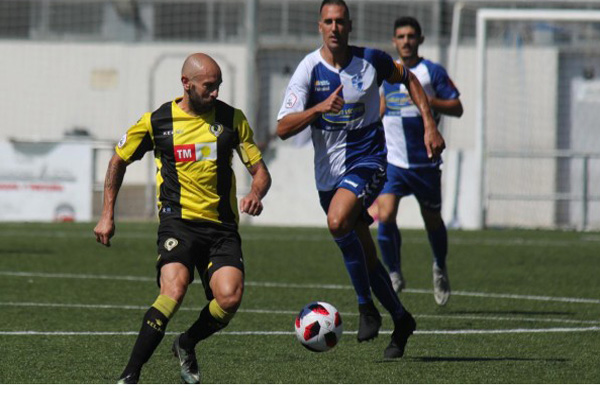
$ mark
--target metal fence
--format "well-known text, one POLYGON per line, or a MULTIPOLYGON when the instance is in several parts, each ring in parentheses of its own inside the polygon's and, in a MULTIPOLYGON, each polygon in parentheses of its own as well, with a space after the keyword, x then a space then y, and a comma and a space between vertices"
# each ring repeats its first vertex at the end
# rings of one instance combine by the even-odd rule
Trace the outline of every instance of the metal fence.
MULTIPOLYGON (((483 95, 477 92, 475 83, 479 61, 475 55, 478 11, 485 7, 519 10, 600 10, 600 1, 536 1, 348 0, 353 25, 352 40, 353 44, 377 47, 394 54, 391 42, 393 21, 400 15, 412 15, 421 21, 428 55, 446 66, 462 93, 465 114, 461 121, 444 120, 443 130, 450 148, 461 152, 465 166, 469 165, 469 152, 477 147, 477 124, 491 124, 491 145, 481 149, 487 164, 480 169, 498 168, 487 177, 482 171, 481 179, 489 183, 493 179, 509 181, 511 171, 524 162, 552 163, 548 191, 530 193, 522 187, 490 186, 490 190, 482 194, 480 203, 486 211, 481 226, 534 226, 523 222, 528 210, 512 218, 508 216, 524 202, 535 208, 537 204, 547 204, 551 218, 540 226, 585 229, 600 229, 600 197, 593 184, 600 173, 599 152, 595 143, 577 143, 572 134, 574 129, 584 131, 595 124, 593 108, 584 115, 573 109, 573 89, 563 85, 580 72, 586 84, 594 83, 600 73, 600 24, 592 23, 576 29, 548 24, 489 22, 487 32, 491 54, 501 47, 508 49, 555 49, 558 59, 554 78, 557 101, 540 116, 534 108, 528 114, 520 114, 507 107, 521 108, 525 104, 508 98, 508 81, 499 82, 499 93, 488 87, 483 95), (553 119, 553 128, 557 133, 551 143, 543 143, 542 147, 516 145, 512 147, 500 140, 503 134, 516 138, 529 128, 543 131, 529 120, 553 119), (496 99, 506 101, 507 115, 518 115, 525 123, 511 123, 506 125, 521 125, 521 131, 505 127, 508 116, 486 116, 484 122, 476 121, 475 112, 483 96, 496 106, 496 99), (588 118, 587 125, 573 123, 588 118)), ((240 89, 236 96, 247 96, 245 112, 253 123, 257 141, 267 154, 273 147, 274 109, 279 101, 277 85, 285 81, 305 54, 321 44, 317 26, 319 0, 0 0, 0 42, 125 44, 134 46, 158 43, 181 45, 244 45, 249 54, 247 63, 235 66, 247 73, 246 87, 240 89)), ((451 208, 458 217, 465 197, 457 195, 451 208)), ((456 170, 449 180, 466 179, 466 171, 456 170)), ((150 82, 149 102, 152 106, 154 85, 150 82)), ((147 67, 153 78, 157 63, 147 67)), ((502 73, 502 65, 494 73, 502 73)))

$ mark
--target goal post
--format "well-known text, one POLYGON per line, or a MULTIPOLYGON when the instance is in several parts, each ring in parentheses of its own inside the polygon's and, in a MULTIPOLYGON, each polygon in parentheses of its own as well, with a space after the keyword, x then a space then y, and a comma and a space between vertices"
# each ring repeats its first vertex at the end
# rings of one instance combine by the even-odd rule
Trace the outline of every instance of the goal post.
POLYGON ((477 184, 477 229, 496 224, 523 227, 546 227, 573 226, 585 230, 589 225, 590 201, 598 201, 600 197, 590 191, 589 183, 600 171, 600 141, 591 136, 600 120, 592 107, 584 115, 586 101, 597 104, 599 97, 595 91, 600 86, 594 72, 600 57, 600 52, 596 44, 600 35, 600 10, 520 9, 478 9, 476 19, 476 72, 475 155, 479 176, 477 184), (584 73, 581 78, 569 74, 569 68, 588 64, 592 66, 591 73, 584 73), (587 95, 579 107, 580 93, 587 90, 587 95), (565 77, 569 80, 566 87, 560 86, 565 77), (569 97, 569 105, 559 97, 569 97))

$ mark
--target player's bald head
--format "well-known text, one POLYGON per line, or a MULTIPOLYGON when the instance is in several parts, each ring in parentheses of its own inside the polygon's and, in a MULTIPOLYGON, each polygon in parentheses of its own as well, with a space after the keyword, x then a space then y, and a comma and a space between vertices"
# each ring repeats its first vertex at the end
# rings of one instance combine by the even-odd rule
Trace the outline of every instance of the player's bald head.
POLYGON ((206 54, 202 53, 195 53, 188 56, 183 64, 181 81, 184 90, 184 94, 181 103, 183 111, 189 111, 198 116, 214 107, 222 81, 221 70, 215 60, 206 54))
POLYGON ((219 76, 221 72, 219 66, 214 59, 206 54, 202 53, 195 53, 188 56, 185 61, 182 67, 182 76, 183 76, 191 80, 192 79, 199 75, 213 75, 218 74, 219 76))

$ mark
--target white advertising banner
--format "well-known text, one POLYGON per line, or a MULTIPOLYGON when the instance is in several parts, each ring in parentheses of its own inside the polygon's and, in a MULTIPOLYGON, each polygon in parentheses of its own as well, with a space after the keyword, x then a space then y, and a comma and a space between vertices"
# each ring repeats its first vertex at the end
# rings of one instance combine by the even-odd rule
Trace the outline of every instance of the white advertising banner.
POLYGON ((90 221, 92 217, 92 144, 88 142, 0 142, 0 221, 90 221))

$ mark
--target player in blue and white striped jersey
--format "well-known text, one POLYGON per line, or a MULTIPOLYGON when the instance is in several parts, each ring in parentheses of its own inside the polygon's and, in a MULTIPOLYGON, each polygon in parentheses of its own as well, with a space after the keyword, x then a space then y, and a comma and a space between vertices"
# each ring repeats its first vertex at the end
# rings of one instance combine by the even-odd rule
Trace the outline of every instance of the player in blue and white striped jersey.
MULTIPOLYGON (((401 270, 401 235, 396 222, 400 199, 405 196, 414 194, 420 205, 421 211, 434 257, 433 269, 434 297, 438 305, 446 305, 450 295, 450 286, 446 267, 447 243, 447 231, 441 216, 441 158, 430 159, 424 136, 424 128, 421 110, 411 101, 408 88, 402 83, 384 82, 380 106, 380 111, 383 117, 388 153, 387 181, 377 201, 379 218, 378 239, 382 257, 390 272, 390 276, 395 290, 400 291, 406 285, 401 270)), ((442 114, 461 117, 463 110, 458 91, 442 66, 419 56, 418 49, 424 39, 419 22, 411 17, 402 17, 395 21, 393 42, 400 57, 397 62, 409 69, 419 80, 428 98, 430 107, 437 124, 442 114)))
POLYGON ((371 290, 391 315, 395 325, 391 341, 384 353, 385 358, 402 357, 407 340, 417 326, 409 311, 404 309, 393 288, 385 267, 378 259, 375 245, 370 235, 369 226, 373 221, 367 211, 383 186, 387 164, 385 138, 379 112, 379 87, 385 80, 404 83, 410 90, 415 103, 424 116, 425 140, 430 156, 438 158, 445 144, 431 115, 426 96, 417 78, 404 67, 393 62, 390 56, 379 50, 349 46, 348 40, 352 27, 348 8, 343 0, 324 0, 321 5, 319 25, 323 46, 305 57, 299 65, 289 83, 283 104, 278 115, 277 135, 285 140, 310 126, 315 153, 315 176, 321 204, 326 213, 329 230, 342 252, 345 264, 358 297, 360 317, 357 339, 361 341, 372 339, 377 336, 381 323, 381 317, 371 298, 371 290))

